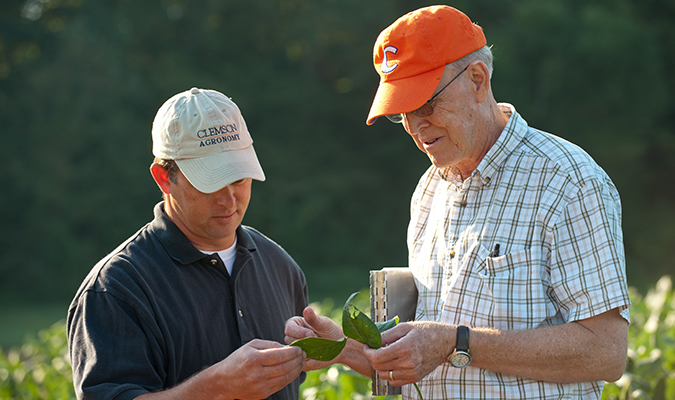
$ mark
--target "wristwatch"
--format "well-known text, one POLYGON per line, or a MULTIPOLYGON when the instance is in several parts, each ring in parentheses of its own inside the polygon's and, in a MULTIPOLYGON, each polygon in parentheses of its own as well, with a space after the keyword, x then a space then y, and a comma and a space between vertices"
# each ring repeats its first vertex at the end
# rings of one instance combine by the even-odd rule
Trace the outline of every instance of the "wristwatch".
POLYGON ((451 365, 457 368, 465 368, 470 364, 472 359, 469 350, 469 328, 461 325, 457 327, 456 342, 456 346, 454 350, 447 358, 451 365))

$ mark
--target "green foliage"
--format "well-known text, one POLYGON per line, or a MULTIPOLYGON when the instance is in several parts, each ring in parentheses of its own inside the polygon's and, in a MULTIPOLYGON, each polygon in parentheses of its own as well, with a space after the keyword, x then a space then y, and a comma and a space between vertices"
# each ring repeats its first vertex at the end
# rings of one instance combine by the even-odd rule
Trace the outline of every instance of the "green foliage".
POLYGON ((40 331, 37 338, 28 340, 20 347, 12 348, 6 353, 0 350, 0 399, 23 399, 62 400, 75 398, 70 362, 68 354, 65 323, 59 322, 48 329, 40 331))
POLYGON ((371 319, 355 306, 351 302, 354 297, 359 293, 352 294, 345 303, 343 307, 342 327, 345 335, 359 342, 367 345, 371 348, 376 349, 380 348, 382 344, 382 340, 381 333, 371 319))
MULTIPOLYGON (((372 46, 379 32, 402 14, 429 3, 411 0, 251 0, 247 1, 121 0, 7 0, 0 2, 0 124, 3 134, 0 209, 0 301, 49 301, 70 299, 82 278, 97 261, 152 218, 151 208, 161 197, 147 171, 151 158, 150 126, 156 110, 169 96, 194 86, 216 88, 233 97, 242 110, 267 177, 265 183, 256 183, 245 222, 256 227, 286 248, 307 273, 311 299, 346 298, 367 270, 406 263, 405 233, 412 190, 429 162, 400 127, 383 120, 368 128, 364 122, 379 79, 372 66, 372 46)), ((629 281, 645 290, 656 278, 675 268, 670 252, 675 242, 675 186, 664 184, 675 179, 675 51, 675 6, 672 0, 458 0, 452 3, 481 25, 496 56, 493 87, 497 100, 512 102, 530 124, 580 144, 604 167, 617 184, 624 206, 624 229, 629 281)))
POLYGON ((382 333, 389 329, 390 329, 397 325, 400 321, 400 320, 397 314, 393 319, 385 321, 378 322, 374 322, 379 332, 382 333))
MULTIPOLYGON (((371 380, 343 365, 334 365, 325 369, 308 372, 306 380, 300 387, 300 400, 361 400, 372 399, 371 392, 371 380)), ((377 397, 384 399, 392 396, 377 397)))
POLYGON ((631 324, 629 328, 628 360, 625 372, 619 381, 606 384, 603 394, 603 400, 630 400, 634 399, 657 400, 675 399, 675 292, 672 287, 672 279, 668 276, 664 276, 659 280, 654 288, 650 290, 644 298, 635 290, 631 290, 630 296, 633 303, 631 307, 631 324))
MULTIPOLYGON (((602 400, 666 400, 675 398, 675 293, 670 276, 664 276, 644 297, 635 289, 631 287, 631 322, 628 340, 628 360, 625 373, 617 382, 605 384, 602 400)), ((65 323, 60 322, 47 329, 39 332, 37 339, 29 339, 21 346, 0 352, 0 399, 74 399, 71 370, 67 350, 65 323)), ((341 365, 335 365, 325 369, 308 372, 306 381, 301 385, 301 400, 341 400, 370 398, 371 380, 341 365)), ((320 314, 328 316, 341 324, 342 309, 336 306, 330 298, 320 303, 313 303, 312 307, 320 314)), ((367 297, 362 294, 354 300, 361 308, 366 309, 367 297)))
POLYGON ((307 358, 322 361, 330 361, 337 357, 344 348, 346 344, 346 338, 336 340, 314 337, 307 337, 295 341, 290 344, 292 346, 297 346, 301 348, 305 351, 307 358))

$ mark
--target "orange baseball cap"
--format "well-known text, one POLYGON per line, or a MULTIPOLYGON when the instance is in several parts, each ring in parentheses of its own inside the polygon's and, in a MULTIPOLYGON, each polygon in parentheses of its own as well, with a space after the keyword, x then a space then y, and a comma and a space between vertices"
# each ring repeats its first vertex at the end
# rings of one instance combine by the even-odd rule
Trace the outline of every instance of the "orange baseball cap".
POLYGON ((431 97, 443 74, 445 65, 461 58, 485 46, 487 42, 481 27, 471 22, 468 16, 455 8, 440 5, 422 8, 406 14, 380 33, 374 47, 373 61, 376 70, 380 76, 380 83, 366 122, 371 126, 379 116, 410 112, 420 107, 431 97))

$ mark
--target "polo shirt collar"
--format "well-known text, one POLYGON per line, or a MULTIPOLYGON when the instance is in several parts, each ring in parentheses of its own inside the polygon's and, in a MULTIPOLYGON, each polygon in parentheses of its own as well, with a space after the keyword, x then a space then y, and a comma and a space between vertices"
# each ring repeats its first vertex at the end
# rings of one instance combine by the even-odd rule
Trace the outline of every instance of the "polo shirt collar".
MULTIPOLYGON (((157 238, 167 253, 174 259, 182 264, 188 265, 208 256, 197 249, 189 240, 173 221, 163 212, 164 201, 160 201, 153 209, 154 214, 154 218, 150 225, 150 230, 157 238)), ((243 248, 249 251, 253 251, 257 250, 255 243, 248 232, 240 226, 236 229, 237 241, 237 248, 243 248)))

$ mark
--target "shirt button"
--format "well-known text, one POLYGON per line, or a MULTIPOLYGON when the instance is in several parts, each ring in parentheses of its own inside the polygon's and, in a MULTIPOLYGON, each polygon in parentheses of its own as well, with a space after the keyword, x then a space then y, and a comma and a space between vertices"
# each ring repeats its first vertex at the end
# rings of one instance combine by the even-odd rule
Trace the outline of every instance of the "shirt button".
POLYGON ((242 310, 239 310, 239 314, 241 318, 242 317, 243 319, 243 314, 242 310))
POLYGON ((468 204, 467 203, 466 199, 462 199, 459 203, 460 207, 464 207, 468 204))
POLYGON ((485 182, 488 183, 492 180, 491 179, 490 177, 485 177, 485 182))
POLYGON ((449 254, 451 258, 454 258, 455 256, 455 251, 453 250, 451 250, 449 254))

